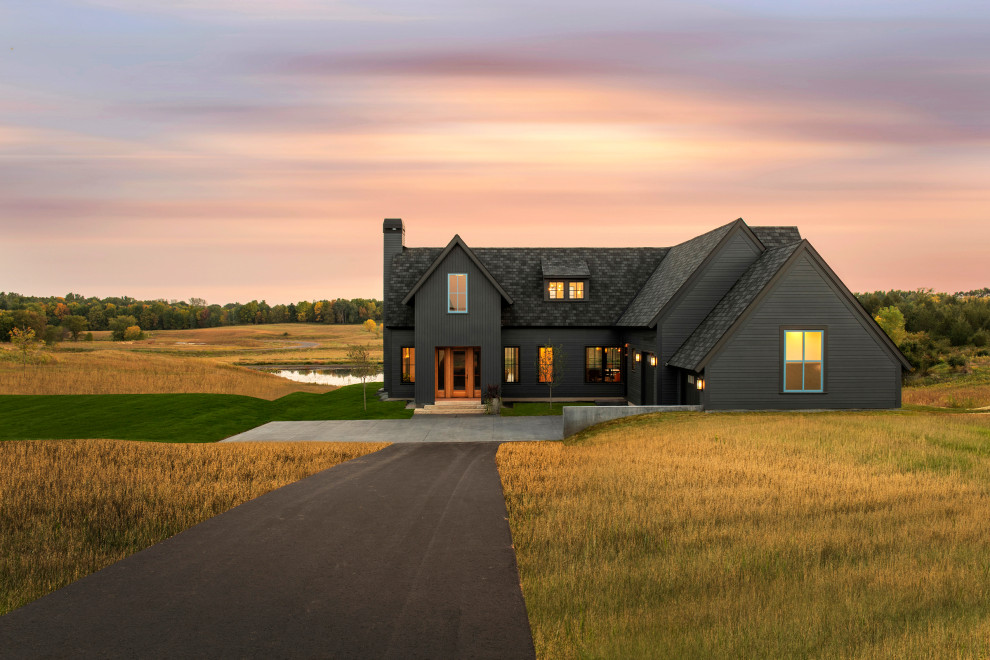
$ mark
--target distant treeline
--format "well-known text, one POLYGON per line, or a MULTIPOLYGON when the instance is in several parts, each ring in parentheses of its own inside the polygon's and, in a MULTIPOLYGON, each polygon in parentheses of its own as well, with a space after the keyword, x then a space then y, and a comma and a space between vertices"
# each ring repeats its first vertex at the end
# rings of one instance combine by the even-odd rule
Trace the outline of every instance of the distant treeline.
POLYGON ((909 333, 924 333, 935 342, 944 341, 955 347, 967 346, 985 347, 990 343, 990 288, 951 294, 934 292, 928 288, 911 291, 894 290, 855 294, 871 316, 876 316, 882 308, 897 307, 904 316, 904 329, 909 333))
POLYGON ((925 376, 933 366, 945 361, 952 367, 963 367, 966 363, 967 347, 975 347, 976 355, 988 355, 990 342, 990 289, 962 292, 951 294, 934 292, 928 288, 914 291, 883 291, 856 295, 866 309, 880 324, 915 368, 914 377, 925 376))
POLYGON ((125 328, 136 326, 145 331, 201 328, 248 324, 293 323, 357 324, 369 319, 380 322, 382 315, 382 303, 374 299, 337 299, 270 305, 264 301, 253 300, 247 303, 209 304, 203 299, 192 298, 188 301, 166 300, 143 301, 128 297, 86 298, 72 292, 63 297, 38 297, 0 292, 0 341, 9 341, 11 329, 33 330, 38 339, 58 340, 70 335, 75 338, 84 331, 111 330, 122 338, 125 328))

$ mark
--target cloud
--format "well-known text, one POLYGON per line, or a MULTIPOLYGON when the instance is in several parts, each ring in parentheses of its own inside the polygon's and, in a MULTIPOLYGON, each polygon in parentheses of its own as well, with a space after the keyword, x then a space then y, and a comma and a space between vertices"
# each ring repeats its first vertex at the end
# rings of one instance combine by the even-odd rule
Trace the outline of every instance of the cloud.
POLYGON ((289 21, 310 20, 348 22, 369 22, 405 20, 401 15, 372 9, 363 4, 329 0, 114 0, 82 0, 88 4, 121 11, 159 13, 189 19, 223 21, 240 20, 263 21, 289 21))

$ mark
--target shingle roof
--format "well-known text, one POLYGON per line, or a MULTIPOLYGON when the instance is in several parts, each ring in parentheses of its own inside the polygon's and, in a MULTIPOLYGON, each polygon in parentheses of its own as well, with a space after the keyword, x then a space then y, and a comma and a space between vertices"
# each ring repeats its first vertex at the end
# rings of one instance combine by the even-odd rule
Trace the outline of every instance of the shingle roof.
POLYGON ((669 365, 697 371, 698 365, 749 306, 801 244, 801 242, 783 246, 770 248, 761 255, 717 304, 705 319, 668 361, 669 365))
MULTIPOLYGON (((515 302, 503 307, 502 322, 504 326, 647 326, 671 299, 738 221, 734 221, 671 248, 475 248, 471 251, 515 302), (545 276, 587 278, 589 282, 586 302, 544 301, 543 282, 545 276)), ((444 248, 407 248, 394 256, 388 292, 384 303, 388 326, 414 326, 414 309, 401 302, 442 252, 444 248)), ((768 248, 795 244, 801 240, 796 227, 752 227, 753 232, 768 248)))
MULTIPOLYGON (((502 322, 504 326, 612 326, 667 253, 667 248, 472 248, 473 252, 515 302, 503 307, 502 322), (551 263, 565 261, 583 261, 588 269, 589 284, 584 302, 552 301, 543 300, 543 267, 544 259, 551 263)), ((389 326, 414 326, 414 311, 412 305, 403 305, 401 301, 443 250, 439 248, 407 248, 393 257, 391 281, 384 308, 389 326)))
POLYGON ((649 324, 738 221, 734 221, 671 248, 665 257, 619 319, 617 325, 628 326, 645 326, 649 324))
POLYGON ((796 226, 754 226, 750 228, 757 237, 767 248, 776 247, 793 244, 801 241, 800 232, 796 226))
POLYGON ((542 271, 544 278, 585 278, 590 277, 590 271, 586 262, 582 259, 577 258, 571 255, 553 255, 541 257, 542 271))

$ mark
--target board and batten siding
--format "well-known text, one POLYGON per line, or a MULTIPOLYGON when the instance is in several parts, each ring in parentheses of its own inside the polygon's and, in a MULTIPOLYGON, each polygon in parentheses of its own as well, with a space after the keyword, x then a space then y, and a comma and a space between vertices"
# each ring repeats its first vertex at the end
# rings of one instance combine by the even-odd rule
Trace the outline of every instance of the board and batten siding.
POLYGON ((704 407, 709 410, 760 409, 885 409, 900 407, 901 364, 876 335, 824 272, 808 254, 803 254, 791 265, 705 368, 704 407), (781 326, 802 326, 810 329, 827 328, 824 372, 826 393, 781 393, 782 355, 780 341, 781 326))
POLYGON ((626 362, 627 383, 626 398, 629 402, 638 405, 646 405, 642 397, 642 390, 643 370, 646 364, 642 361, 633 371, 634 353, 655 353, 657 344, 656 331, 629 331, 623 333, 624 343, 628 343, 629 347, 626 362))
POLYGON ((665 310, 660 321, 659 342, 659 403, 666 405, 681 404, 679 390, 679 371, 675 368, 663 366, 692 334, 739 278, 759 257, 762 250, 745 231, 736 228, 703 269, 679 296, 674 305, 665 310))
MULTIPOLYGON (((403 383, 401 379, 402 369, 401 352, 403 347, 414 347, 415 336, 412 329, 406 328, 404 329, 393 329, 390 333, 390 346, 386 362, 394 366, 387 375, 388 377, 386 390, 390 397, 413 399, 415 395, 413 383, 403 383)), ((419 355, 417 350, 416 357, 417 366, 419 361, 419 355)))
MULTIPOLYGON (((619 329, 604 327, 582 328, 503 328, 502 333, 502 346, 519 346, 520 379, 518 383, 507 383, 500 381, 503 397, 510 399, 546 399, 550 390, 546 384, 538 381, 537 364, 540 346, 557 345, 562 347, 564 355, 564 374, 553 390, 553 397, 590 399, 601 398, 621 398, 625 396, 626 383, 585 383, 585 348, 590 346, 623 347, 619 329)), ((627 369, 623 374, 624 381, 628 373, 627 369)), ((571 304, 563 302, 555 304, 571 304)))
POLYGON ((502 302, 501 295, 460 246, 455 246, 416 293, 414 300, 416 361, 415 403, 421 405, 435 403, 435 348, 440 347, 481 347, 481 387, 483 392, 486 385, 501 383, 502 374, 501 309, 502 302), (447 303, 449 273, 466 273, 468 277, 467 313, 449 313, 447 303))

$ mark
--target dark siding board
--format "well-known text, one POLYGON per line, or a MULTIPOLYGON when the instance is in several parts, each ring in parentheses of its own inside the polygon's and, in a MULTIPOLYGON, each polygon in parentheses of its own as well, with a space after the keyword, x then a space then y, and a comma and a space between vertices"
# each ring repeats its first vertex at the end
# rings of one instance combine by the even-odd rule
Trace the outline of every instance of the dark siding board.
POLYGON ((415 312, 415 344, 417 352, 415 398, 417 405, 435 403, 434 362, 435 348, 445 346, 476 346, 481 348, 481 387, 501 381, 501 314, 502 298, 461 247, 455 247, 416 294, 414 302, 415 312), (468 273, 468 314, 451 314, 447 312, 447 273, 468 273))
MULTIPOLYGON (((387 390, 390 396, 396 398, 414 398, 414 384, 401 382, 401 351, 403 347, 414 346, 415 337, 413 329, 392 329, 391 334, 391 348, 389 352, 390 360, 394 367, 388 381, 391 386, 387 390)), ((418 349, 416 355, 416 361, 418 366, 420 357, 418 349)))
POLYGON ((664 365, 696 329, 739 278, 760 255, 761 250, 744 231, 737 231, 726 242, 689 287, 669 310, 665 310, 661 323, 661 339, 659 349, 659 396, 662 404, 675 405, 679 403, 678 383, 679 377, 676 369, 664 365))
MULTIPOLYGON (((585 383, 585 346, 623 346, 620 330, 612 328, 503 328, 502 333, 502 346, 518 346, 520 350, 520 383, 501 383, 503 397, 510 398, 548 398, 549 387, 544 383, 537 382, 538 347, 550 344, 562 346, 565 355, 564 376, 560 384, 553 388, 553 397, 609 398, 624 397, 626 393, 626 383, 585 383)), ((499 367, 501 375, 501 351, 499 357, 499 367)))
POLYGON ((392 389, 391 368, 393 361, 391 354, 391 343, 392 329, 385 327, 382 334, 383 348, 383 360, 382 364, 383 372, 383 387, 385 391, 391 393, 392 389))
POLYGON ((655 331, 629 331, 623 332, 623 343, 629 343, 627 359, 627 401, 637 405, 642 405, 642 370, 645 366, 642 361, 634 373, 632 369, 635 352, 646 353, 655 353, 657 340, 655 331))
POLYGON ((705 407, 709 409, 803 409, 892 408, 899 405, 901 378, 900 362, 888 351, 827 277, 808 256, 801 256, 783 275, 706 367, 705 407), (827 327, 827 340, 825 373, 827 393, 822 394, 781 394, 780 389, 780 326, 827 327))

